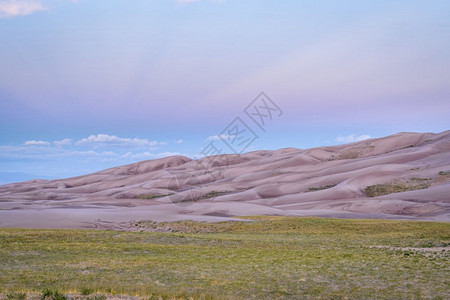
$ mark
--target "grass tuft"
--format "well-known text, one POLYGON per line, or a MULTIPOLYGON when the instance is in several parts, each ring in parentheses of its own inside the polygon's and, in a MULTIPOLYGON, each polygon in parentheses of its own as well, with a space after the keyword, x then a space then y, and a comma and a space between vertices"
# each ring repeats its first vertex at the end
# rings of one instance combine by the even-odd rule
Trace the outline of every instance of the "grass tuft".
POLYGON ((9 292, 11 293, 7 293, 5 298, 8 300, 25 300, 26 298, 26 293, 20 292, 9 292))
POLYGON ((57 290, 53 290, 47 288, 42 291, 41 298, 43 300, 67 300, 67 297, 62 293, 57 290))
POLYGON ((80 294, 85 296, 88 295, 92 294, 94 292, 93 289, 88 288, 84 287, 80 289, 80 294))

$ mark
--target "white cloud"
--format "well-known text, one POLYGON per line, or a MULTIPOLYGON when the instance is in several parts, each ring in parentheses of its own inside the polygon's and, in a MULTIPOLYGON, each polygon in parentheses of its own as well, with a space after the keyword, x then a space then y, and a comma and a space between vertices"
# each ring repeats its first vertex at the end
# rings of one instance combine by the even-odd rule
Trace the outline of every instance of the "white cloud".
POLYGON ((52 142, 57 146, 62 146, 71 145, 73 140, 71 139, 65 138, 67 139, 64 139, 57 141, 52 142))
POLYGON ((174 142, 177 144, 182 144, 184 141, 181 139, 179 139, 174 142))
POLYGON ((156 154, 155 153, 155 157, 161 157, 176 156, 180 155, 184 156, 188 156, 189 155, 178 152, 172 152, 166 151, 168 152, 163 152, 156 154))
POLYGON ((154 154, 150 153, 151 152, 136 153, 130 152, 128 152, 120 156, 120 158, 125 159, 148 159, 154 157, 154 154))
MULTIPOLYGON (((110 145, 111 147, 96 149, 96 143, 92 148, 90 144, 86 147, 76 147, 73 141, 69 146, 59 147, 54 143, 61 141, 48 142, 40 140, 30 140, 20 145, 0 145, 0 160, 7 161, 17 161, 27 168, 39 167, 46 171, 41 174, 51 174, 47 172, 56 172, 55 176, 62 177, 73 176, 78 173, 83 174, 115 166, 123 165, 139 161, 159 158, 176 155, 180 155, 189 156, 189 155, 177 152, 156 152, 152 151, 151 147, 116 147, 116 145, 110 145), (68 171, 68 173, 58 173, 59 169, 68 171), (75 173, 71 173, 74 169, 78 169, 75 173), (71 168, 67 168, 66 165, 71 165, 71 168)), ((63 144, 66 142, 63 138, 63 144)))
MULTIPOLYGON (((45 1, 43 0, 0 0, 0 18, 12 18, 14 17, 30 15, 37 12, 49 10, 48 6, 44 5, 45 1)), ((198 0, 173 0, 177 3, 183 5, 200 1, 198 0)), ((79 2, 79 0, 69 0, 69 2, 79 2)), ((217 2, 223 2, 221 1, 214 1, 217 2)))
POLYGON ((43 11, 49 9, 40 2, 35 0, 0 0, 0 17, 6 18, 10 18, 12 17, 29 15, 39 11, 43 11))
POLYGON ((138 153, 128 152, 120 156, 120 159, 134 159, 132 160, 141 159, 153 159, 171 156, 181 155, 186 156, 188 155, 177 152, 168 152, 154 153, 146 152, 138 153))
POLYGON ((335 138, 335 141, 341 143, 349 143, 361 141, 373 138, 369 135, 365 134, 358 136, 354 135, 356 134, 350 134, 352 135, 344 136, 339 136, 335 138))
POLYGON ((209 136, 206 140, 209 141, 213 141, 221 139, 229 139, 235 136, 232 135, 222 134, 220 135, 209 136))
POLYGON ((45 141, 39 140, 29 140, 24 143, 25 146, 46 146, 50 145, 50 143, 45 141))
POLYGON ((105 146, 110 145, 132 147, 144 147, 161 145, 165 145, 167 142, 149 141, 148 139, 130 138, 122 138, 114 135, 102 134, 98 134, 96 135, 92 135, 86 138, 84 138, 76 142, 76 145, 79 146, 88 145, 105 146))

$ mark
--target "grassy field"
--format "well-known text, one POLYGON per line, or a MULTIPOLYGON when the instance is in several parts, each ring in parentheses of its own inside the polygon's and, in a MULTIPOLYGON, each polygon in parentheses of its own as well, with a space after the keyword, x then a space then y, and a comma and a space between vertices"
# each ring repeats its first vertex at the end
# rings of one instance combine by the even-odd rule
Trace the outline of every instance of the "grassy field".
POLYGON ((0 229, 0 298, 31 298, 62 299, 66 296, 100 299, 113 295, 128 295, 147 299, 232 298, 293 298, 356 299, 369 298, 418 299, 423 298, 450 299, 450 274, 449 265, 450 223, 371 220, 349 220, 283 217, 256 217, 254 222, 228 222, 209 224, 185 221, 173 223, 138 222, 135 227, 144 230, 163 230, 172 232, 125 232, 111 231, 0 229))

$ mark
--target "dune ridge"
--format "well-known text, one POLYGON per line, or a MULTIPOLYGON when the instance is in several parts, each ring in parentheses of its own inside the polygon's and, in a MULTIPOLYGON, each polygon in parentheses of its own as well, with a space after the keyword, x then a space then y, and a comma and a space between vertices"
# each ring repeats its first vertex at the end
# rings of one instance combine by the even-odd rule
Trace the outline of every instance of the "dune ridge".
POLYGON ((401 133, 349 144, 308 149, 285 148, 273 151, 261 150, 238 155, 230 155, 193 160, 183 156, 174 156, 117 167, 78 177, 54 180, 34 180, 0 186, 0 227, 73 228, 112 228, 131 221, 140 220, 171 221, 184 219, 210 221, 230 220, 232 216, 270 215, 321 216, 347 218, 382 218, 450 221, 450 130, 440 133, 401 133))

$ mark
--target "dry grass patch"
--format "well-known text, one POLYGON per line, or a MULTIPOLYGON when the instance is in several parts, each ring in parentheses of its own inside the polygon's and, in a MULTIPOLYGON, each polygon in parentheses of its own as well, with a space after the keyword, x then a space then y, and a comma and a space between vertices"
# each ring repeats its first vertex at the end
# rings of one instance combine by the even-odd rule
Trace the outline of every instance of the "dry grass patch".
POLYGON ((157 195, 155 194, 143 194, 138 196, 139 199, 143 199, 148 200, 160 198, 167 197, 175 194, 172 193, 170 194, 157 195))
POLYGON ((402 192, 411 191, 429 188, 431 186, 430 179, 424 178, 413 177, 410 181, 404 182, 396 181, 382 184, 378 184, 365 187, 364 192, 370 197, 374 197, 386 195, 394 193, 398 193, 402 192))
POLYGON ((322 190, 328 189, 336 186, 338 184, 333 184, 331 185, 326 185, 318 187, 313 187, 307 188, 309 189, 304 192, 312 192, 322 190))

